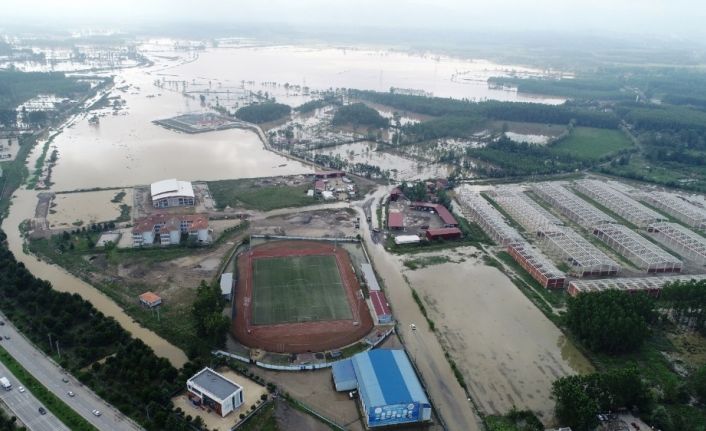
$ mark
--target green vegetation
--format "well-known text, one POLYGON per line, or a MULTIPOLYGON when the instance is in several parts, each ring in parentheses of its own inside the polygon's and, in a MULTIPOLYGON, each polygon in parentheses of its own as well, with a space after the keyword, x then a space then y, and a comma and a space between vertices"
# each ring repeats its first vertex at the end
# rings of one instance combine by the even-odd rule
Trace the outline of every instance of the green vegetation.
POLYGON ((299 106, 293 109, 301 113, 308 113, 321 108, 331 105, 336 105, 341 103, 332 97, 324 97, 323 99, 319 99, 313 100, 306 102, 299 106))
POLYGON ((634 100, 635 94, 624 89, 625 82, 611 75, 605 75, 575 79, 529 79, 506 77, 492 77, 488 80, 489 84, 511 86, 517 88, 518 92, 587 100, 634 100))
POLYGON ((116 194, 111 200, 112 203, 118 203, 122 202, 124 197, 125 197, 126 193, 126 192, 122 190, 117 193, 116 194))
POLYGON ((103 398, 149 430, 185 430, 187 426, 184 420, 172 415, 170 399, 171 393, 182 386, 184 379, 164 358, 159 358, 142 341, 132 338, 114 319, 106 317, 78 295, 59 292, 53 289, 48 282, 35 278, 23 265, 17 262, 5 244, 4 232, 0 239, 0 307, 10 320, 36 345, 51 356, 55 350, 48 343, 48 334, 61 343, 61 357, 54 356, 55 360, 103 398), (150 406, 151 415, 147 418, 145 406, 150 406))
POLYGON ((568 300, 568 308, 566 316, 567 327, 587 346, 592 350, 607 353, 621 353, 634 351, 639 349, 649 335, 648 323, 654 319, 654 301, 644 293, 628 295, 616 290, 610 290, 601 292, 581 294, 568 300))
POLYGON ((536 416, 535 414, 528 410, 520 411, 514 408, 510 412, 502 416, 487 416, 483 418, 487 429, 487 431, 543 431, 544 427, 540 420, 536 416))
POLYGON ((67 78, 64 73, 58 72, 50 72, 46 73, 38 72, 22 72, 15 70, 0 70, 0 109, 7 110, 14 110, 17 106, 34 97, 41 94, 52 94, 61 97, 74 98, 76 95, 84 93, 90 89, 89 83, 80 81, 76 78, 67 78))
POLYGON ((413 298, 420 310, 420 311, 425 318, 427 322, 428 326, 431 331, 435 331, 435 325, 433 321, 429 317, 426 309, 421 299, 418 294, 414 289, 410 287, 412 291, 413 298))
POLYGON ((25 161, 36 141, 36 137, 29 135, 22 135, 17 142, 14 142, 13 145, 20 145, 16 158, 12 161, 6 162, 0 162, 0 167, 2 170, 2 177, 0 177, 0 219, 5 217, 10 204, 11 196, 27 177, 29 173, 25 165, 25 161))
POLYGON ((352 103, 354 104, 345 105, 338 108, 332 120, 332 125, 350 125, 354 127, 364 127, 383 128, 388 126, 388 120, 381 116, 378 111, 362 103, 352 103))
POLYGON ((564 152, 577 158, 577 159, 600 160, 632 147, 630 140, 620 130, 612 130, 580 127, 572 129, 569 135, 552 145, 552 149, 558 152, 564 152))
POLYGON ((17 427, 17 418, 14 416, 8 417, 4 410, 0 410, 0 431, 25 431, 28 429, 24 427, 17 427))
POLYGON ((253 278, 252 319, 254 324, 269 324, 349 319, 353 317, 334 256, 328 255, 319 255, 253 259, 253 278))
POLYGON ((313 204, 317 202, 313 197, 307 196, 307 190, 312 188, 312 184, 305 183, 296 185, 272 184, 278 179, 247 179, 212 181, 207 183, 218 208, 243 206, 247 208, 263 211, 267 211, 278 208, 299 207, 313 204))
POLYGON ((0 360, 21 383, 45 406, 62 422, 72 430, 98 430, 93 426, 50 391, 36 379, 0 345, 0 360))
POLYGON ((290 114, 292 108, 287 105, 273 102, 264 102, 266 103, 255 104, 243 107, 237 110, 235 114, 237 118, 251 123, 260 124, 278 120, 290 114))
POLYGON ((446 263, 452 260, 447 256, 425 256, 417 258, 407 259, 402 263, 409 269, 414 270, 427 267, 428 266, 436 265, 446 263))
POLYGON ((230 320, 222 313, 226 305, 226 301, 221 294, 220 286, 216 283, 208 284, 203 280, 197 289, 196 296, 193 302, 192 309, 192 316, 195 328, 195 332, 206 354, 215 347, 221 348, 225 345, 227 332, 230 326, 230 320))
POLYGON ((614 411, 624 408, 635 408, 641 411, 649 406, 650 400, 648 387, 644 382, 639 370, 635 367, 620 368, 614 369, 601 373, 595 373, 582 376, 578 375, 563 377, 553 383, 552 394, 556 402, 556 415, 562 422, 577 431, 592 431, 598 423, 597 413, 602 412, 614 411))
POLYGON ((263 407, 246 422, 242 426, 238 427, 238 430, 245 431, 279 431, 280 429, 275 412, 275 407, 274 403, 270 403, 264 407, 263 407))

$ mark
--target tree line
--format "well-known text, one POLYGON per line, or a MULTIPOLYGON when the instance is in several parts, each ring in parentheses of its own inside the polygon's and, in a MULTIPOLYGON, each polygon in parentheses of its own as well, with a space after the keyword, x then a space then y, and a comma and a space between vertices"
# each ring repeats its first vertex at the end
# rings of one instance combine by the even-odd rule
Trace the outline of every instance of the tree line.
POLYGON ((240 108, 235 112, 235 116, 239 119, 252 123, 259 124, 278 120, 290 114, 291 112, 291 107, 284 104, 272 102, 263 102, 265 103, 254 104, 240 108))
POLYGON ((342 106, 337 109, 332 120, 332 125, 351 125, 355 127, 387 128, 389 124, 388 120, 380 115, 378 111, 369 107, 363 103, 354 103, 352 104, 342 106))
POLYGON ((33 276, 22 263, 17 262, 5 243, 5 234, 0 231, 0 307, 10 320, 36 345, 57 360, 63 366, 107 401, 149 430, 185 430, 190 429, 186 419, 173 413, 170 398, 171 394, 183 387, 185 380, 195 365, 191 364, 179 373, 166 359, 157 357, 152 350, 141 341, 133 338, 112 318, 107 317, 78 295, 55 291, 49 283, 33 276), (152 406, 151 412, 147 413, 146 406, 152 406))
MULTIPOLYGON (((19 105, 40 94, 53 94, 59 97, 64 97, 71 98, 79 94, 87 92, 90 88, 90 83, 80 81, 76 78, 70 78, 61 72, 23 72, 16 70, 0 70, 0 109, 5 110, 13 110, 19 105)), ((6 111, 3 117, 6 121, 8 115, 6 111)))

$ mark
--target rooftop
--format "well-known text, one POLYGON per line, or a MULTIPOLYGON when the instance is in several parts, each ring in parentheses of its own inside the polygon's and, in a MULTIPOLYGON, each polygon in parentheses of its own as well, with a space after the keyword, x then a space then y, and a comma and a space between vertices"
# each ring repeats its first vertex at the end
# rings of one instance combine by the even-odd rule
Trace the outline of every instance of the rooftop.
POLYGON ((390 315, 391 311, 387 302, 387 300, 383 292, 379 290, 371 290, 369 293, 370 297, 375 313, 379 316, 386 315, 390 315))
POLYGON ((141 234, 145 232, 153 231, 155 226, 158 225, 163 226, 165 231, 176 229, 181 229, 181 222, 183 221, 190 222, 190 230, 208 229, 208 217, 203 214, 172 215, 168 214, 159 213, 137 220, 136 221, 131 233, 137 234, 141 234))
POLYGON ((145 302, 148 303, 154 303, 160 301, 161 301, 161 297, 154 293, 150 291, 149 291, 139 295, 140 300, 145 302))
POLYGON ((220 280, 220 284, 221 292, 223 295, 230 295, 232 291, 233 281, 233 273, 223 273, 221 276, 220 280))
POLYGON ((368 408, 387 405, 412 403, 429 404, 428 400, 406 354, 403 350, 384 349, 375 349, 352 356, 352 360, 358 381, 360 395, 368 408))
POLYGON ((199 387, 198 388, 215 396, 220 400, 223 400, 227 398, 235 392, 242 388, 241 386, 219 374, 210 368, 206 367, 188 380, 187 382, 199 387))
POLYGON ((388 215, 388 227, 393 228, 403 228, 404 226, 404 221, 403 214, 398 212, 390 212, 388 215))
POLYGON ((427 208, 434 209, 439 216, 445 224, 452 224, 454 225, 458 223, 454 216, 450 213, 448 209, 442 205, 428 202, 412 202, 411 206, 416 207, 427 208))
POLYGON ((168 180, 163 180, 150 184, 152 200, 179 196, 194 197, 194 192, 191 183, 187 181, 179 181, 176 179, 166 179, 168 180))
POLYGON ((451 228, 436 228, 428 229, 427 232, 430 235, 435 236, 444 235, 455 234, 459 235, 463 233, 461 231, 459 228, 453 227, 449 227, 451 228))

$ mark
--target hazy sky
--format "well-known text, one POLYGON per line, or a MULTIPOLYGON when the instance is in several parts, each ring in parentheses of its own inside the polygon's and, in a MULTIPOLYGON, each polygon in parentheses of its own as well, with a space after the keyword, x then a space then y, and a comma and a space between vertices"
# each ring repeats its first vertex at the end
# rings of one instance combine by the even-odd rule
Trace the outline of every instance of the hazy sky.
POLYGON ((185 21, 250 22, 283 22, 302 25, 335 25, 419 28, 435 28, 469 30, 533 30, 595 32, 606 32, 618 34, 643 34, 682 37, 696 39, 706 36, 706 2, 697 0, 404 0, 198 0, 1 0, 0 22, 15 24, 25 22, 62 24, 76 21, 127 26, 185 21))

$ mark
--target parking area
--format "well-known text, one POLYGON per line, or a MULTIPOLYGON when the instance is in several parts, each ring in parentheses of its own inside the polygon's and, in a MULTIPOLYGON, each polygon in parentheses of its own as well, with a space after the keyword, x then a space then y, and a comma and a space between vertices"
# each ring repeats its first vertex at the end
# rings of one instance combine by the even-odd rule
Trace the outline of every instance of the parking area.
POLYGON ((436 212, 415 209, 408 200, 400 199, 389 203, 388 220, 388 226, 390 231, 393 235, 404 234, 414 234, 423 236, 426 230, 431 229, 440 228, 444 226, 443 222, 436 212), (401 227, 395 223, 396 219, 401 221, 401 227), (392 214, 401 214, 401 216, 395 216, 392 214))

